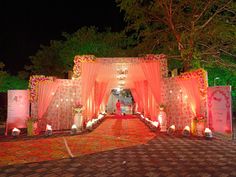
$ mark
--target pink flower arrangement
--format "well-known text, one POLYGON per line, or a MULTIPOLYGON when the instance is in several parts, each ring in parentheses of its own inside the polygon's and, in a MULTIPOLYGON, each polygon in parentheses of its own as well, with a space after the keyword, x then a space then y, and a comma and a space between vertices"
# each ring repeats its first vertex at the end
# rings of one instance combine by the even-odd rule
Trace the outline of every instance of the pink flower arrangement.
POLYGON ((203 115, 199 114, 198 115, 197 114, 195 118, 194 116, 194 121, 197 122, 205 122, 206 120, 206 119, 203 115))

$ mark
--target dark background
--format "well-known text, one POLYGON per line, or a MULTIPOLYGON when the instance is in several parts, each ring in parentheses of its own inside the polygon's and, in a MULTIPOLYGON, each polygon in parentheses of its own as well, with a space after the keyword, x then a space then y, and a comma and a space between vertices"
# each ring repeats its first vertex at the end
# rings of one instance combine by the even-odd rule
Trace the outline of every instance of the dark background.
POLYGON ((73 0, 69 1, 39 0, 28 1, 24 0, 19 1, 13 0, 2 0, 0 3, 0 61, 4 62, 6 66, 5 69, 12 74, 17 74, 17 72, 24 69, 24 65, 30 63, 29 55, 30 56, 34 55, 41 45, 39 44, 48 45, 51 40, 62 40, 62 32, 72 33, 84 26, 96 26, 101 31, 102 31, 110 27, 112 31, 121 31, 124 27, 123 16, 116 4, 114 0, 73 0))

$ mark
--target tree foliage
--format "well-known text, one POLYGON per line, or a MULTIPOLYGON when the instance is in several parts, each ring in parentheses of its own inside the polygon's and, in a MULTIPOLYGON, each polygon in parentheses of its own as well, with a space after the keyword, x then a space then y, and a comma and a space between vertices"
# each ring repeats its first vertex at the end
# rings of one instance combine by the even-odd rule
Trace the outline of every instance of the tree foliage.
POLYGON ((66 73, 67 71, 72 69, 73 65, 73 60, 76 55, 83 55, 87 54, 94 55, 98 57, 103 57, 124 56, 128 41, 123 33, 115 33, 108 31, 103 32, 99 32, 95 27, 84 27, 72 34, 63 33, 64 41, 51 41, 50 46, 41 46, 41 48, 36 54, 36 55, 31 57, 32 65, 28 68, 35 74, 53 75, 63 77, 63 73, 66 73))
POLYGON ((168 53, 170 58, 180 59, 187 70, 191 67, 196 67, 200 65, 215 64, 232 68, 236 68, 236 63, 235 59, 231 62, 225 62, 221 57, 222 54, 226 54, 235 58, 236 46, 236 27, 235 23, 236 7, 236 3, 231 0, 161 0, 116 0, 121 10, 125 12, 125 19, 128 23, 127 32, 132 33, 137 40, 136 52, 142 51, 146 53, 161 52, 168 53))
POLYGON ((8 73, 5 71, 4 70, 5 64, 2 62, 0 62, 1 67, 2 65, 0 72, 0 92, 7 92, 7 90, 16 89, 27 89, 28 85, 28 82, 26 80, 20 79, 16 76, 13 76, 8 73))

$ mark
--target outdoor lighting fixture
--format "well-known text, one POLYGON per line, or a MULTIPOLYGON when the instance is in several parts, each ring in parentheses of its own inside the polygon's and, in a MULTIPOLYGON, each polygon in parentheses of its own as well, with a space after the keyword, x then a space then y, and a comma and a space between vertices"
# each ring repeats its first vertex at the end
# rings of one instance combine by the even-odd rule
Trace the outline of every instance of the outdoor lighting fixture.
POLYGON ((204 132, 205 134, 206 139, 212 139, 213 138, 212 131, 208 128, 206 128, 204 132))
POLYGON ((125 83, 125 81, 123 80, 119 80, 118 83, 122 85, 126 84, 125 83))
POLYGON ((15 127, 12 131, 12 136, 17 137, 20 135, 20 130, 16 128, 15 127))
POLYGON ((184 137, 189 137, 190 135, 190 127, 189 126, 185 126, 185 127, 182 133, 184 137))
POLYGON ((214 80, 214 86, 216 86, 216 80, 221 79, 219 77, 215 77, 214 80))
POLYGON ((168 128, 167 133, 169 135, 173 135, 175 132, 175 125, 172 125, 168 128))
POLYGON ((156 122, 152 122, 152 124, 156 127, 158 127, 159 123, 155 121, 156 122))
POLYGON ((71 128, 71 134, 76 134, 78 129, 77 128, 77 127, 74 123, 71 128))
POLYGON ((51 136, 52 134, 52 126, 47 124, 46 127, 45 135, 47 136, 51 136))
POLYGON ((102 114, 99 114, 98 117, 98 119, 101 119, 105 116, 103 114, 105 113, 102 114))
POLYGON ((93 122, 91 120, 87 122, 89 123, 86 124, 86 129, 90 130, 91 132, 92 130, 93 122))

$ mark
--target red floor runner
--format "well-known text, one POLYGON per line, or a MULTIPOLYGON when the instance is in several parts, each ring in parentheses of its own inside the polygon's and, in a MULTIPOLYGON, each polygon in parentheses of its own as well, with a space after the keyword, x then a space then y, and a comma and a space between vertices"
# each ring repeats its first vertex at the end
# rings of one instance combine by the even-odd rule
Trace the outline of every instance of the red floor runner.
MULTIPOLYGON (((80 155, 93 153, 132 146, 145 143, 154 137, 156 134, 153 133, 137 118, 134 116, 128 115, 126 116, 110 116, 100 125, 95 130, 90 133, 82 135, 70 136, 64 137, 66 140, 69 148, 74 156, 80 156, 80 155)), ((33 162, 49 160, 65 158, 69 157, 63 138, 63 137, 52 138, 38 139, 24 141, 20 140, 12 142, 0 142, 0 166, 12 164, 33 162)))

